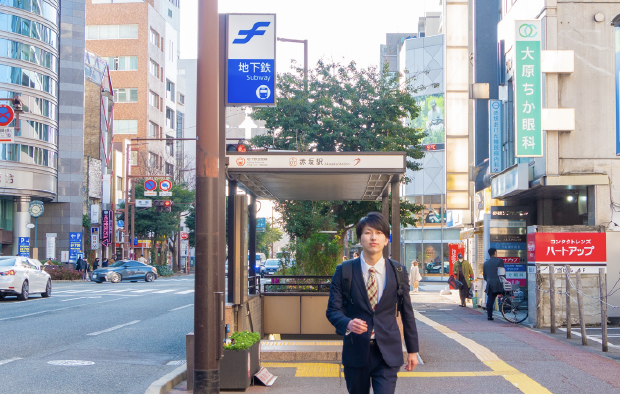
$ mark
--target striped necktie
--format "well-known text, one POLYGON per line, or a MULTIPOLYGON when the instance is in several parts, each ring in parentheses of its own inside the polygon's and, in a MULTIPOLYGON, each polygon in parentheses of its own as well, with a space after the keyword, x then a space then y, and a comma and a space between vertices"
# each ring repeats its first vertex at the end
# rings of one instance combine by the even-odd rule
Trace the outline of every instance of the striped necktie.
MULTIPOLYGON (((378 301, 378 293, 377 284, 375 278, 375 267, 370 267, 368 273, 368 280, 366 286, 366 288, 371 307, 374 312, 378 301)), ((371 339, 374 339, 375 335, 374 328, 371 334, 371 339)))

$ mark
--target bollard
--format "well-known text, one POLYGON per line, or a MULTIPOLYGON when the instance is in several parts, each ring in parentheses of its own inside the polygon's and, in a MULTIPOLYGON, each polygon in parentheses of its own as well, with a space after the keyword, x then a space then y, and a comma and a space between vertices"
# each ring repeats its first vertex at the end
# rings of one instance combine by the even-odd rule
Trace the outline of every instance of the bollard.
POLYGON ((549 265, 549 278, 550 300, 550 330, 551 334, 556 334, 555 308, 555 269, 553 265, 549 265))
POLYGON ((599 285, 600 291, 601 313, 601 319, 602 341, 602 352, 608 352, 607 331, 607 298, 606 281, 606 277, 605 268, 599 268, 599 285))
POLYGON ((582 341, 582 345, 587 346, 587 337, 585 323, 585 317, 583 301, 582 290, 581 278, 581 274, 580 270, 577 270, 576 275, 576 279, 578 307, 580 324, 582 341))
POLYGON ((566 290, 566 318, 567 324, 566 322, 567 332, 567 339, 572 339, 572 333, 571 310, 570 286, 570 265, 565 265, 566 275, 566 282, 565 286, 566 290))

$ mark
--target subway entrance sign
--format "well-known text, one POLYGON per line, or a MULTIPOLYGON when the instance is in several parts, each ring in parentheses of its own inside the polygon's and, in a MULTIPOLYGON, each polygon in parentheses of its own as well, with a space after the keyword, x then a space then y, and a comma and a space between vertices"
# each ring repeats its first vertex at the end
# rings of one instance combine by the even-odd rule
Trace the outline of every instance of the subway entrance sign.
POLYGON ((227 14, 226 31, 226 56, 227 60, 226 75, 226 106, 244 105, 253 106, 276 106, 275 89, 276 85, 275 54, 276 32, 276 14, 227 14))

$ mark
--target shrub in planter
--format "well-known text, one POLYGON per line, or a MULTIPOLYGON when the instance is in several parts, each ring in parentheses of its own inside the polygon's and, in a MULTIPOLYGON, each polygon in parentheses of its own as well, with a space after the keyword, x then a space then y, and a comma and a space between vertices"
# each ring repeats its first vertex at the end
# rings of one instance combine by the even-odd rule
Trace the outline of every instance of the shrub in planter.
POLYGON ((230 390, 245 390, 250 386, 254 375, 260 370, 260 334, 246 331, 242 332, 236 332, 231 335, 231 344, 224 344, 224 356, 220 362, 220 388, 230 390))
POLYGON ((154 267, 156 267, 158 275, 162 277, 173 276, 174 273, 173 272, 168 265, 154 265, 154 267))
POLYGON ((47 265, 44 269, 50 276, 52 280, 81 280, 83 276, 82 273, 71 268, 66 268, 61 266, 57 266, 53 265, 53 266, 47 265))

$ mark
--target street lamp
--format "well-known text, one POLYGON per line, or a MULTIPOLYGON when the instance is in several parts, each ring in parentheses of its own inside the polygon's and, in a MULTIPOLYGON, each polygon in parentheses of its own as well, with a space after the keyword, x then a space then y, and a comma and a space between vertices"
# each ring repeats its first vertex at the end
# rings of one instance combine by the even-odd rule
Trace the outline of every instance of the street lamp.
POLYGON ((290 39, 277 37, 277 41, 284 42, 303 43, 304 45, 304 75, 305 91, 308 92, 308 40, 304 40, 290 39))

